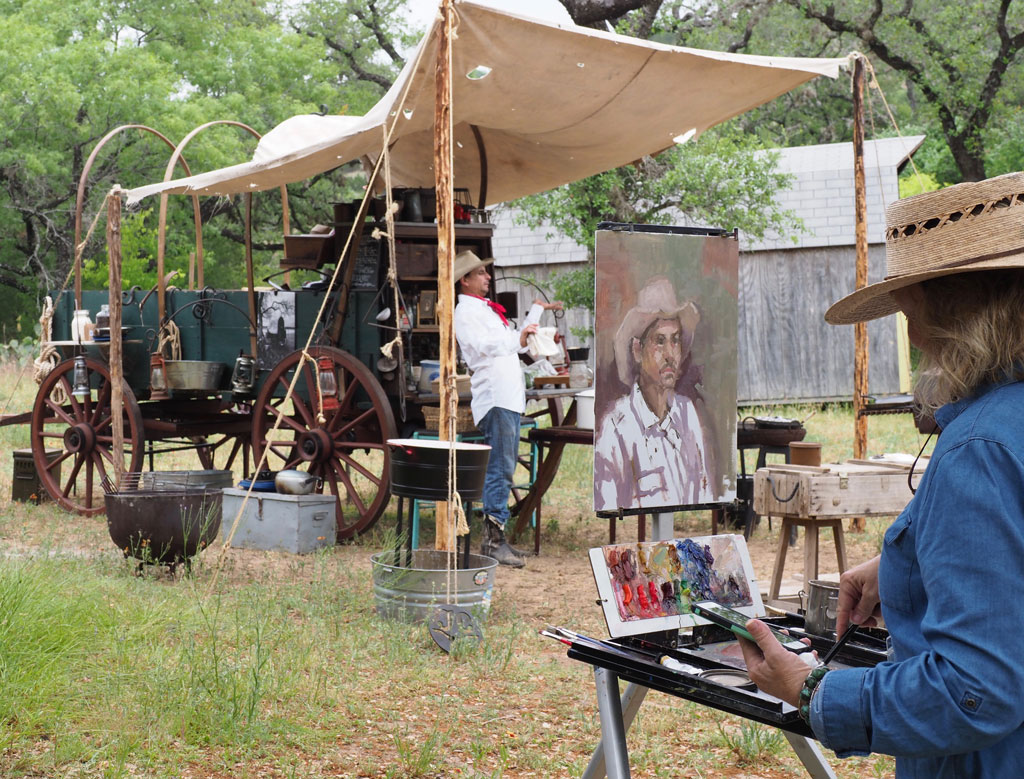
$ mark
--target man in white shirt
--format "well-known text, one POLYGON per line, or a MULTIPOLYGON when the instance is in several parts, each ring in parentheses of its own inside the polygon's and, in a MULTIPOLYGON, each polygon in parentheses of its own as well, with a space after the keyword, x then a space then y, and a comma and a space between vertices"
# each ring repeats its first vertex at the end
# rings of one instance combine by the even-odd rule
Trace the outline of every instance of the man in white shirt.
POLYGON ((676 391, 700 315, 693 301, 679 303, 669 278, 661 276, 650 279, 638 295, 636 305, 628 312, 615 336, 615 360, 621 382, 631 388, 603 416, 595 442, 595 510, 699 505, 712 502, 719 497, 715 485, 710 482, 711 467, 703 427, 693 399, 676 391))
POLYGON ((543 310, 561 309, 562 303, 534 302, 520 331, 506 318, 504 308, 487 298, 491 280, 487 267, 494 259, 481 260, 472 251, 463 251, 455 258, 453 275, 459 295, 454 317, 455 334, 464 360, 471 372, 472 410, 474 422, 484 435, 486 443, 491 446, 483 493, 484 535, 481 552, 508 566, 521 567, 525 564, 523 557, 507 543, 503 529, 510 515, 508 502, 518 455, 520 432, 520 416, 525 410, 525 388, 518 355, 527 351, 527 337, 535 331, 543 310))

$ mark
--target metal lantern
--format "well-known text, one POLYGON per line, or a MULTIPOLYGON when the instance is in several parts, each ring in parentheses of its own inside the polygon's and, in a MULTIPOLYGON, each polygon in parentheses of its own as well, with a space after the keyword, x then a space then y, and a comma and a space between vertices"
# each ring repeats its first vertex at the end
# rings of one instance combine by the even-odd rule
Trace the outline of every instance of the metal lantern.
POLYGON ((335 364, 333 359, 329 357, 320 357, 318 361, 319 388, 321 395, 321 408, 325 411, 335 411, 339 406, 337 395, 338 389, 335 364))
POLYGON ((88 372, 84 356, 75 356, 74 361, 72 394, 75 398, 84 399, 90 395, 90 390, 88 372))

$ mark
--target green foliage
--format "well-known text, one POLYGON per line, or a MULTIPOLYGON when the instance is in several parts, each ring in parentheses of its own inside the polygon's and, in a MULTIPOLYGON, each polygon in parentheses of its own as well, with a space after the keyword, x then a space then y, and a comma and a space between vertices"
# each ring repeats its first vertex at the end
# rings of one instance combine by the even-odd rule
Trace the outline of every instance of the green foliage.
MULTIPOLYGON (((551 226, 586 247, 592 259, 597 225, 603 221, 657 224, 679 222, 739 229, 741 233, 759 238, 771 231, 786 235, 803 228, 791 212, 781 209, 772 198, 775 192, 789 183, 792 177, 775 170, 778 155, 765 148, 755 137, 740 132, 734 123, 705 132, 696 140, 677 145, 657 156, 520 200, 520 221, 533 227, 551 226)), ((594 308, 594 268, 592 264, 555 275, 544 284, 568 307, 594 308)))

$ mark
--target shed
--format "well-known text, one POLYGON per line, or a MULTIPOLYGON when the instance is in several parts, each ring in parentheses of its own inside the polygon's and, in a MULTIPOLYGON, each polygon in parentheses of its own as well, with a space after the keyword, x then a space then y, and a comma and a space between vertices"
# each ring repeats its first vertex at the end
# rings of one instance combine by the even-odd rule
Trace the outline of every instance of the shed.
MULTIPOLYGON (((853 290, 855 282, 855 234, 853 152, 850 142, 779 149, 779 170, 794 176, 790 187, 777 193, 779 204, 803 220, 804 231, 793 236, 770 235, 760 242, 741 238, 738 400, 742 404, 771 404, 790 401, 849 400, 853 393, 853 327, 834 327, 824 323, 824 312, 832 302, 853 290)), ((497 226, 493 239, 498 278, 510 278, 499 289, 523 288, 514 277, 544 279, 560 271, 584 265, 587 250, 549 227, 534 230, 516 222, 516 209, 503 205, 495 210, 493 220, 497 226)), ((868 215, 869 281, 881 280, 885 274, 884 207, 898 198, 898 173, 925 136, 868 141, 864 145, 868 215)), ((870 363, 869 389, 875 395, 900 393, 896 320, 890 317, 869 323, 870 363)), ((585 327, 590 322, 587 312, 571 312, 568 324, 585 327)), ((521 305, 534 297, 533 290, 520 291, 521 305)))

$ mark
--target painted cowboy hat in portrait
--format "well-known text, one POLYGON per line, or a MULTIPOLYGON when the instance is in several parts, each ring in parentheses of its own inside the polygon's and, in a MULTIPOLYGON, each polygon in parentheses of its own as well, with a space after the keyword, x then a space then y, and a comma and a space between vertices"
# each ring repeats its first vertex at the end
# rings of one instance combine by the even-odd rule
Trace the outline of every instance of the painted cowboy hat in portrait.
POLYGON ((653 323, 662 319, 678 319, 685 338, 685 351, 687 351, 701 316, 692 300, 678 303, 675 289, 668 277, 660 276, 650 279, 638 294, 636 305, 628 311, 616 333, 614 344, 615 361, 618 375, 624 385, 631 386, 635 378, 635 367, 632 353, 635 340, 639 340, 653 323))
POLYGON ((884 281, 866 286, 839 300, 827 310, 825 317, 830 324, 850 324, 874 319, 894 313, 900 308, 890 292, 930 279, 956 274, 1024 267, 1024 173, 1016 172, 977 182, 969 182, 899 200, 891 204, 886 211, 886 246, 887 272, 884 281))
POLYGON ((602 417, 595 439, 595 510, 700 505, 716 500, 718 489, 713 481, 715 453, 709 442, 694 378, 701 368, 692 364, 689 351, 701 316, 693 300, 680 300, 670 279, 662 275, 647 279, 616 331, 613 345, 617 377, 627 389, 602 417))

